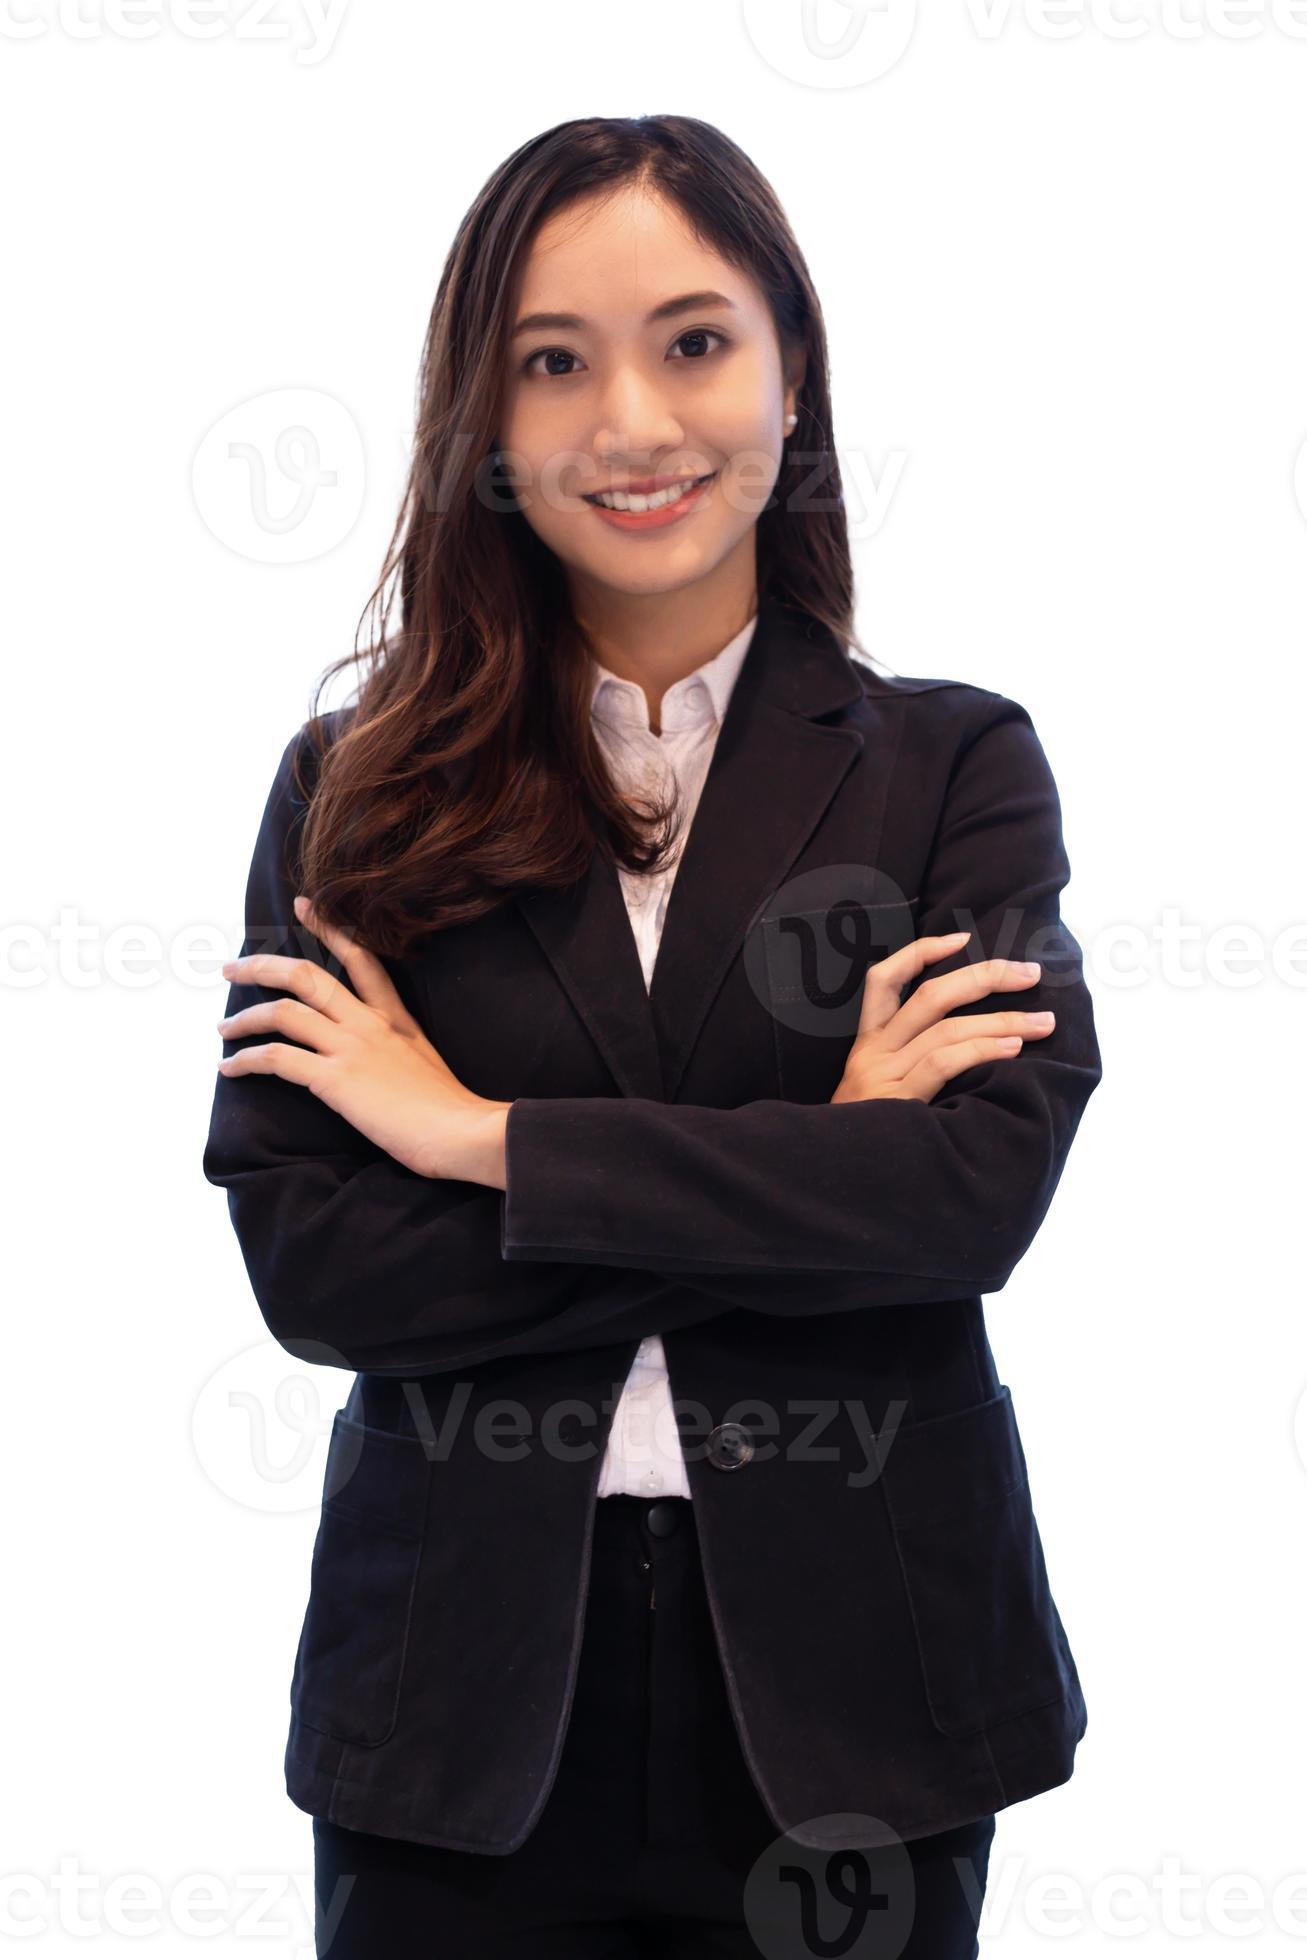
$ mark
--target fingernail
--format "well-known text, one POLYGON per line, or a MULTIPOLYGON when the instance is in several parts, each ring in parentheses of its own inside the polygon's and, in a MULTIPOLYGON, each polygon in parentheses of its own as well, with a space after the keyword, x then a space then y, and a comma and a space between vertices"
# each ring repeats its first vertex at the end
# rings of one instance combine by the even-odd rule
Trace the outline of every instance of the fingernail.
POLYGON ((1023 976, 1037 976, 1041 970, 1040 962, 1027 961, 1016 963, 1016 971, 1023 976))

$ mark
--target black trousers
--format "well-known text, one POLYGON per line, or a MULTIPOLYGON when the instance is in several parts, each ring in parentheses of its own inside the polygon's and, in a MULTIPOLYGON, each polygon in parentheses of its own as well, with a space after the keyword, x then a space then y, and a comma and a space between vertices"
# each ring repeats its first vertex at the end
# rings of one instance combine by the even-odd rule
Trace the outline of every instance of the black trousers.
POLYGON ((315 1816, 316 1953, 337 1960, 621 1960, 644 1954, 674 1960, 786 1960, 838 1953, 846 1960, 974 1960, 994 1817, 941 1834, 872 1850, 816 1852, 777 1832, 754 1788, 734 1729, 709 1614, 690 1500, 619 1495, 599 1499, 585 1629, 573 1710, 555 1783, 530 1838, 508 1856, 458 1852, 347 1830, 315 1816))

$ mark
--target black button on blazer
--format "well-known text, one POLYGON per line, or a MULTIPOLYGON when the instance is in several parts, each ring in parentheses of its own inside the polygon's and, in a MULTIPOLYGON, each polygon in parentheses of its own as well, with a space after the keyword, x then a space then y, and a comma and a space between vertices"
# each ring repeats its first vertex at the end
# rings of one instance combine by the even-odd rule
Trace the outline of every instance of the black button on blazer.
MULTIPOLYGON (((874 675, 807 617, 766 600, 727 711, 675 883, 648 992, 615 871, 598 850, 576 887, 532 891, 386 965, 403 999, 455 1073, 481 1095, 509 1101, 506 1190, 411 1174, 308 1092, 275 1076, 217 1078, 203 1171, 223 1188, 260 1313, 288 1352, 356 1374, 332 1432, 307 1611, 294 1664, 284 1776, 294 1803, 347 1827, 459 1849, 506 1854, 522 1844, 541 1813, 560 1757, 580 1649, 599 1470, 611 1417, 641 1336, 662 1335, 726 1682, 744 1756, 776 1827, 815 1847, 873 1841, 818 1826, 832 1812, 872 1816, 903 1839, 945 1830, 1066 1780, 1087 1716, 1076 1668, 1050 1588, 1011 1396, 995 1370, 980 1297, 1003 1288, 1044 1219, 1101 1064, 1080 949, 1058 913, 1068 873, 1057 788, 1028 713, 1013 700, 964 682, 874 675), (1053 1008, 1055 1032, 953 1079, 935 1099, 830 1104, 852 1039, 866 965, 913 938, 964 927, 973 939, 920 978, 990 955, 1042 961, 1040 983, 953 1011, 1053 1008)), ((294 919, 288 845, 300 805, 289 774, 300 731, 282 756, 253 852, 243 948, 328 956, 294 919)), ((234 984, 229 1013, 267 994, 234 984)))

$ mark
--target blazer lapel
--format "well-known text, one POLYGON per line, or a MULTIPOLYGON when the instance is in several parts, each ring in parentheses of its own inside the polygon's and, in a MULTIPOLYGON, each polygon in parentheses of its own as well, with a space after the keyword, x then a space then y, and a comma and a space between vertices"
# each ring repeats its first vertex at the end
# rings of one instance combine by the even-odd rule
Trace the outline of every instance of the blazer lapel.
POLYGON ((542 888, 517 894, 516 901, 600 1050, 623 1095, 673 1101, 694 1046, 723 978, 750 928, 817 824, 863 743, 858 729, 823 723, 816 718, 863 698, 862 681, 845 651, 815 620, 765 600, 731 696, 671 891, 650 988, 647 992, 616 869, 598 847, 583 878, 570 888, 542 888))
POLYGON ((515 900, 580 1017, 589 1030, 624 1096, 663 1100, 663 1073, 639 955, 615 867, 595 848, 585 877, 571 887, 540 887, 516 893, 515 900))

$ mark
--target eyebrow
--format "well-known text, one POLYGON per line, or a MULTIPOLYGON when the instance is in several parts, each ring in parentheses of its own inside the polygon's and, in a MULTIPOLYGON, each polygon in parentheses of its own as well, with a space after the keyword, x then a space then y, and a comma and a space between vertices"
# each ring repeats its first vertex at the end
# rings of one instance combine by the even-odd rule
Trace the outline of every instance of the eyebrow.
MULTIPOLYGON (((723 307, 737 311, 736 303, 721 293, 709 289, 682 295, 663 302, 647 314, 644 324, 649 325, 680 314, 709 307, 723 307)), ((589 323, 580 315, 558 312, 536 312, 523 317, 512 330, 511 339, 529 332, 545 330, 584 330, 589 323)))

